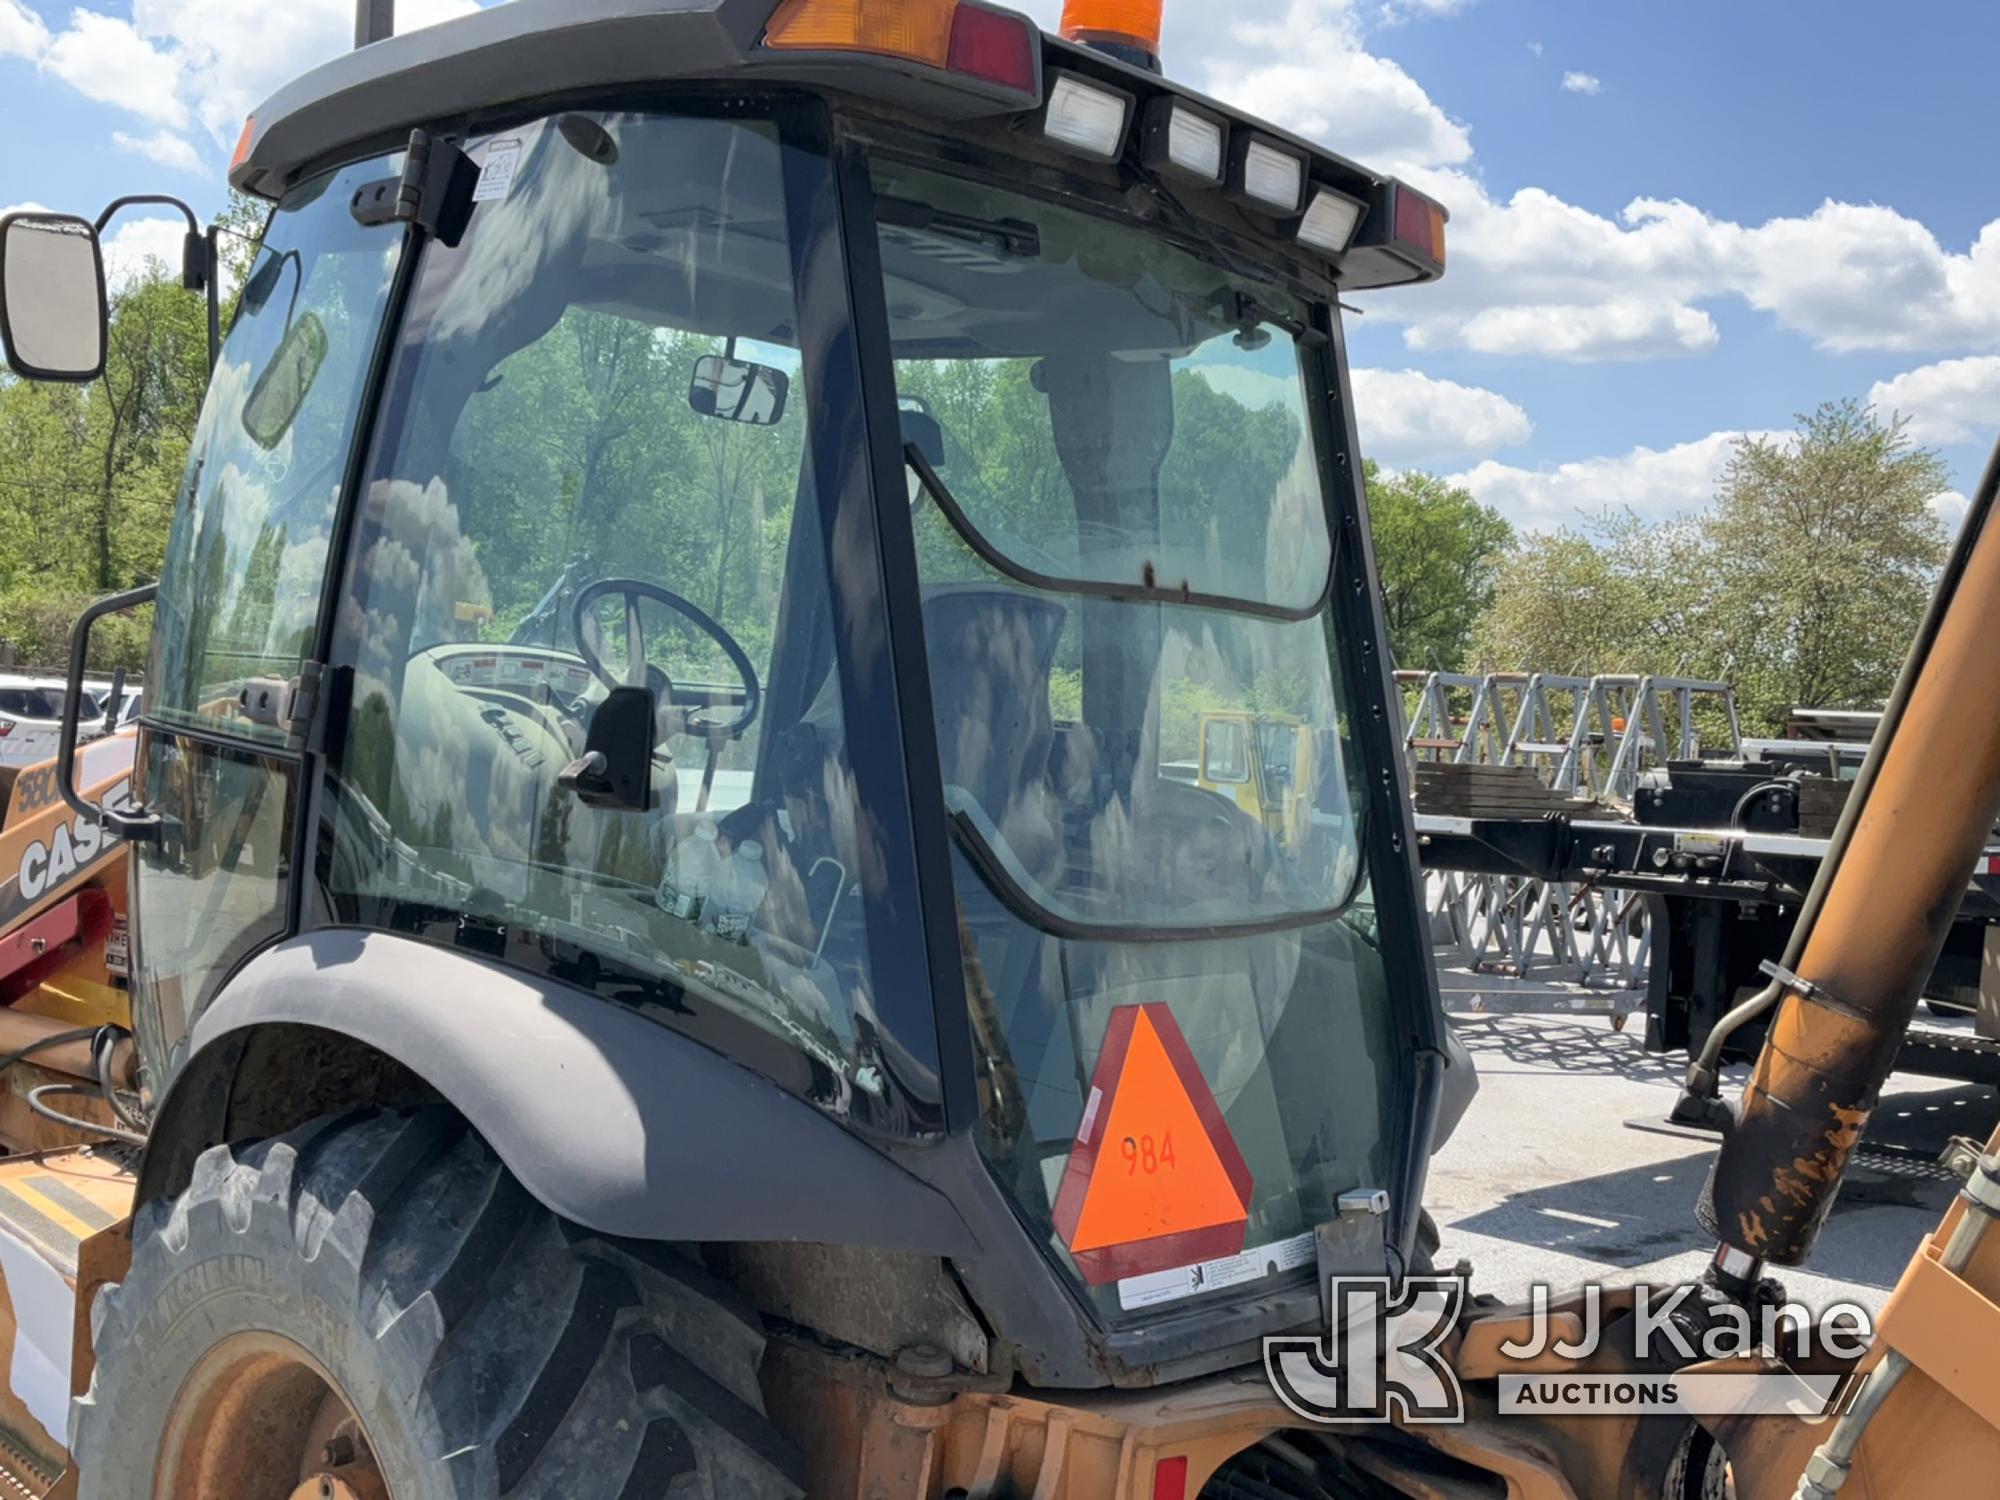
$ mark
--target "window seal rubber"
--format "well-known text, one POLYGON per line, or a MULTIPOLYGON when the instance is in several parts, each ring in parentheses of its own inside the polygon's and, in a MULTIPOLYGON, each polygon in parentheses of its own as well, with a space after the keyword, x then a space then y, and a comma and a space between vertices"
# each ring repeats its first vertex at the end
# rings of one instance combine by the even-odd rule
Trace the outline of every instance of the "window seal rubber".
POLYGON ((1013 915, 1034 928, 1061 940, 1110 944, 1200 942, 1262 936, 1326 925, 1339 920, 1352 908, 1364 882, 1359 868, 1345 898, 1334 906, 1237 921, 1183 926, 1083 922, 1055 911, 1038 900, 1009 866, 1009 861, 982 831, 983 811, 961 805, 948 815, 956 842, 988 888, 1013 915))
POLYGON ((980 531, 915 443, 904 443, 905 462, 956 533, 983 562, 1008 579, 1040 591, 1129 603, 1149 603, 1207 609, 1297 624, 1320 617, 1326 609, 1333 591, 1335 540, 1330 537, 1327 575, 1319 592, 1309 604, 1294 607, 1193 590, 1144 584, 1068 579, 1035 570, 1010 557, 980 531))

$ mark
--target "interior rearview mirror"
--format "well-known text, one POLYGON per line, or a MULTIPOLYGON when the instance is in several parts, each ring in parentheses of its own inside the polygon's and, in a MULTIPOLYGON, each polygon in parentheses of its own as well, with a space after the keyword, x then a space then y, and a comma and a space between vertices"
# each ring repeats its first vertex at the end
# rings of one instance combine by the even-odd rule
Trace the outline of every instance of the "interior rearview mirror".
POLYGON ((702 357, 696 362, 688 397, 690 407, 699 415, 759 427, 777 426, 783 419, 789 392, 789 377, 779 369, 715 355, 702 357))
POLYGON ((275 448, 296 419, 327 355, 330 342, 320 318, 308 311, 290 325, 245 402, 242 421, 247 432, 263 449, 275 448))
POLYGON ((25 380, 83 383, 97 379, 104 369, 108 312, 101 248, 93 225, 73 216, 30 211, 0 217, 0 342, 9 368, 25 380))

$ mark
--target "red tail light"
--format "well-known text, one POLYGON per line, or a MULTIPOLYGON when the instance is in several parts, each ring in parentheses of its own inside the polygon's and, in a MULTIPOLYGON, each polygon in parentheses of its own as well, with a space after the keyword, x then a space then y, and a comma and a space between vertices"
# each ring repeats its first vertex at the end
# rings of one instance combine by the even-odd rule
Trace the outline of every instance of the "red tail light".
POLYGON ((950 71, 990 81, 1031 95, 1038 90, 1036 35, 1016 17, 1002 15, 970 5, 960 5, 953 24, 948 66, 950 71))
POLYGON ((1399 182, 1395 189, 1394 240, 1443 267, 1446 260, 1445 212, 1442 208, 1399 182))

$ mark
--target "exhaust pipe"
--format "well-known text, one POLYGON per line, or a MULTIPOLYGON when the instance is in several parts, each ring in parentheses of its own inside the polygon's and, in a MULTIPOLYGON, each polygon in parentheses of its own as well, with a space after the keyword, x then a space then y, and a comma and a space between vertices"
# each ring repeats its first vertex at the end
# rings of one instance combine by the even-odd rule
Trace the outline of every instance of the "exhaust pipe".
POLYGON ((355 45, 357 49, 388 38, 394 34, 395 0, 356 0, 355 45))

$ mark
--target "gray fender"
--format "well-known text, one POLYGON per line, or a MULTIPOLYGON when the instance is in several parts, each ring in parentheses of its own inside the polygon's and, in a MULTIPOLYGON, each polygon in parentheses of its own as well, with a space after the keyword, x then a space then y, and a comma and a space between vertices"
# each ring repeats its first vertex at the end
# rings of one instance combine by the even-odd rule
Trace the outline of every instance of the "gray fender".
MULTIPOLYGON (((342 1033, 404 1064, 466 1116, 530 1193, 553 1212, 597 1232, 646 1240, 828 1243, 870 1246, 941 1256, 966 1256, 977 1244, 948 1199, 807 1103, 703 1045, 608 1001, 464 954, 386 933, 336 929, 300 936, 265 951, 243 966, 196 1022, 190 1037, 190 1059, 259 1025, 291 1023, 342 1033)), ((177 1102, 170 1091, 160 1110, 164 1120, 177 1102)))

